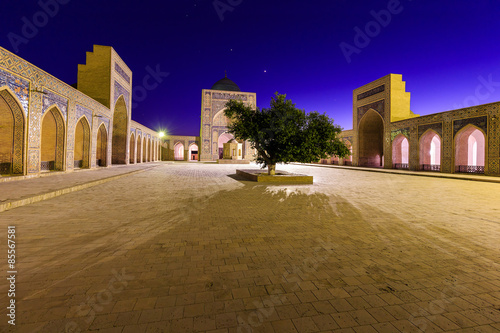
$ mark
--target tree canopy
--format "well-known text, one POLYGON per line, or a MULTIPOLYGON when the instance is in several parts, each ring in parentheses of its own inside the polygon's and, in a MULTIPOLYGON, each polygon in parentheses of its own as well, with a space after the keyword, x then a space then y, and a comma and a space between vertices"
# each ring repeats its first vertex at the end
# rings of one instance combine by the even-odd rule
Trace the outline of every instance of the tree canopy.
POLYGON ((316 162, 329 156, 334 156, 344 157, 349 155, 349 149, 338 137, 342 129, 337 125, 325 114, 314 112, 307 113, 303 110, 297 109, 293 103, 283 95, 276 93, 270 104, 270 108, 254 109, 240 101, 234 100, 227 101, 225 115, 230 119, 229 132, 239 140, 248 140, 257 152, 256 162, 269 169, 269 174, 274 174, 276 163, 300 162, 305 163, 316 162))

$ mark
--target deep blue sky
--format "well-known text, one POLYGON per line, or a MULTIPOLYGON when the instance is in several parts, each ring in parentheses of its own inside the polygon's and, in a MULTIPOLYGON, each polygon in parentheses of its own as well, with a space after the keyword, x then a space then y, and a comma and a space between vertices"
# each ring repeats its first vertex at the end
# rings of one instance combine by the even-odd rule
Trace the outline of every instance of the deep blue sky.
POLYGON ((352 128, 352 90, 389 73, 402 74, 412 95, 411 111, 423 115, 478 104, 500 101, 500 0, 401 0, 388 24, 373 33, 368 44, 352 55, 349 64, 340 47, 341 42, 353 45, 357 27, 363 30, 374 18, 371 11, 378 12, 399 1, 320 0, 316 1, 291 0, 283 1, 239 0, 127 1, 63 0, 57 13, 25 44, 14 47, 8 37, 9 32, 22 35, 23 17, 31 21, 41 9, 37 1, 3 0, 0 5, 1 45, 69 84, 76 82, 78 64, 85 63, 85 52, 92 51, 92 44, 112 45, 134 73, 134 86, 140 86, 149 66, 171 74, 133 109, 132 119, 154 129, 165 128, 172 134, 199 135, 201 100, 201 90, 209 88, 228 71, 228 77, 237 83, 243 91, 257 92, 258 107, 267 107, 274 92, 286 93, 299 108, 311 111, 325 112, 346 130, 352 128), (237 4, 224 12, 222 21, 213 4, 237 4), (485 87, 483 82, 494 81, 485 87))

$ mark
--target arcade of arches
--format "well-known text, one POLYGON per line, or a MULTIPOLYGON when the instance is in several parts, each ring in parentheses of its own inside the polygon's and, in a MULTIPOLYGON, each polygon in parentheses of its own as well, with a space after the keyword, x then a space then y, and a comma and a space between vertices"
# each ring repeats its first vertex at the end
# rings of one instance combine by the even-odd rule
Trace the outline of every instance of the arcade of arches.
POLYGON ((330 159, 319 161, 323 163, 358 166, 362 167, 408 169, 414 171, 442 172, 447 173, 474 173, 490 175, 500 175, 500 102, 422 116, 413 113, 410 109, 410 95, 405 89, 405 84, 401 75, 391 74, 353 90, 353 121, 356 128, 344 131, 339 135, 344 141, 352 144, 352 155, 343 159, 334 156, 330 159))
MULTIPOLYGON (((160 160, 215 161, 221 158, 221 147, 233 137, 227 133, 228 119, 222 114, 227 100, 236 99, 251 107, 256 107, 256 94, 241 91, 238 85, 226 77, 216 82, 211 89, 202 89, 201 123, 199 136, 181 136, 169 135, 161 139, 158 133, 132 120, 132 73, 112 47, 94 45, 93 52, 87 52, 86 63, 78 66, 78 81, 75 89, 0 46, 0 175, 34 175, 50 171, 70 171, 81 168, 109 167, 115 164, 145 163, 160 160)), ((400 74, 390 74, 353 90, 353 129, 343 131, 339 136, 349 145, 352 155, 345 158, 332 157, 321 162, 365 167, 394 168, 451 173, 481 173, 500 176, 500 102, 481 105, 424 116, 420 116, 410 111, 410 95, 400 74)), ((254 152, 248 142, 242 142, 242 158, 247 161, 252 160, 254 152)))
POLYGON ((160 159, 160 139, 157 132, 131 120, 132 90, 131 81, 132 73, 112 47, 95 45, 93 52, 87 52, 86 63, 78 66, 78 81, 75 88, 66 84, 14 54, 0 47, 0 172, 1 176, 35 175, 45 172, 58 171, 66 172, 78 169, 90 169, 118 164, 136 163, 140 160, 136 156, 136 139, 141 132, 141 138, 147 138, 147 142, 149 155, 143 159, 151 162, 160 159))

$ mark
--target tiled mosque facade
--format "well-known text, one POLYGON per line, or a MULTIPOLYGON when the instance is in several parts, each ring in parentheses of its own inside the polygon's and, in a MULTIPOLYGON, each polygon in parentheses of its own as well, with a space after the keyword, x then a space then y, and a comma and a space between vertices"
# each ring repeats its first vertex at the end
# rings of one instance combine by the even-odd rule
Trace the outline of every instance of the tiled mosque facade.
POLYGON ((391 74, 356 89, 353 93, 353 129, 341 133, 342 139, 352 147, 352 156, 345 160, 333 157, 320 163, 360 166, 365 167, 378 167, 449 173, 474 173, 499 176, 500 172, 500 130, 499 126, 500 102, 493 103, 422 116, 415 115, 410 110, 410 93, 406 92, 405 85, 401 75, 391 74))
MULTIPOLYGON (((165 160, 178 160, 191 161, 195 160, 204 161, 216 161, 223 158, 223 144, 231 140, 234 137, 228 133, 228 125, 229 121, 224 114, 225 104, 232 99, 239 100, 255 109, 256 105, 256 93, 246 92, 242 92, 236 83, 229 79, 226 76, 215 83, 211 89, 203 89, 202 94, 200 137, 186 136, 167 136, 163 145, 163 156, 165 160)), ((250 146, 250 142, 242 142, 242 154, 241 159, 248 160, 253 160, 254 151, 250 146)))
POLYGON ((159 160, 160 155, 160 140, 157 132, 131 120, 131 105, 132 73, 112 47, 95 45, 92 52, 87 52, 86 64, 78 66, 78 80, 76 88, 65 83, 5 49, 0 48, 0 173, 4 175, 37 175, 45 171, 63 171, 67 172, 83 168, 93 169, 114 164, 125 164, 159 160), (136 148, 141 145, 138 155, 136 148))
MULTIPOLYGON (((242 100, 244 104, 255 108, 256 104, 256 94, 252 93, 236 91, 225 91, 221 90, 215 86, 216 89, 204 89, 202 92, 202 119, 201 130, 202 148, 200 158, 201 161, 215 161, 222 158, 222 145, 230 140, 231 136, 228 135, 227 131, 228 120, 224 114, 225 104, 231 99, 242 100)), ((253 159, 253 151, 250 147, 250 142, 243 142, 243 159, 253 159)))

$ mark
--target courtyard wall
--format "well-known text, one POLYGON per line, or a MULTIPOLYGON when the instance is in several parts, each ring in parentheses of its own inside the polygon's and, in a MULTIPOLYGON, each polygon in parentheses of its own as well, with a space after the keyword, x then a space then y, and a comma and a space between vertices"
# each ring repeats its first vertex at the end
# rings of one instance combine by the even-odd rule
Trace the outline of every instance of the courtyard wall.
POLYGON ((87 64, 79 65, 78 82, 75 86, 71 86, 7 50, 0 47, 0 119, 2 123, 0 130, 0 172, 4 175, 35 175, 47 171, 57 171, 70 172, 76 169, 85 168, 93 169, 118 164, 128 164, 134 159, 130 157, 130 136, 138 130, 147 133, 146 139, 151 147, 150 161, 157 160, 159 155, 159 140, 158 133, 141 125, 131 121, 132 87, 132 73, 112 47, 95 45, 93 52, 87 52, 87 64))

